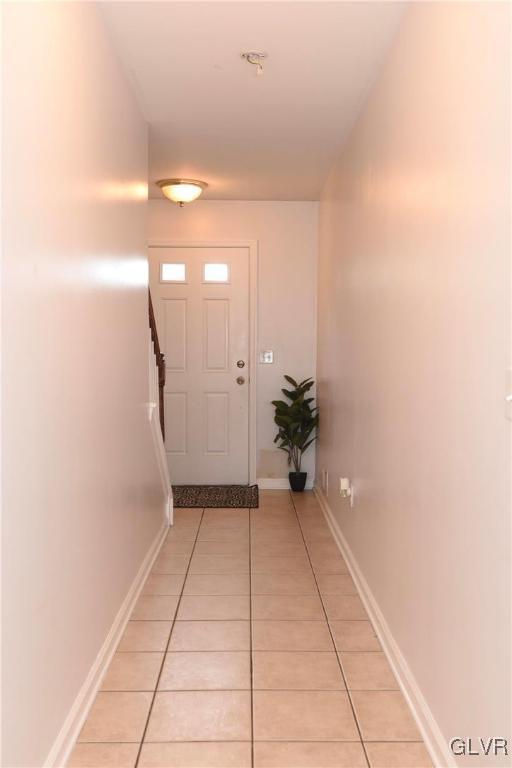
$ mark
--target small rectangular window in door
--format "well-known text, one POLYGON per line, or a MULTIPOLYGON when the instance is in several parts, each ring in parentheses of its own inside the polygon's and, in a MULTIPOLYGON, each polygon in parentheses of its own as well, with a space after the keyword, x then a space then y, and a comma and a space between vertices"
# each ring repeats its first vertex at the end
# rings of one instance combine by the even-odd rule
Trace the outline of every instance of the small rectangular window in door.
POLYGON ((186 265, 183 263, 161 263, 160 268, 160 281, 163 282, 186 283, 186 265))
POLYGON ((230 273, 229 264, 225 263, 206 263, 203 267, 203 282, 208 283, 229 283, 230 273))

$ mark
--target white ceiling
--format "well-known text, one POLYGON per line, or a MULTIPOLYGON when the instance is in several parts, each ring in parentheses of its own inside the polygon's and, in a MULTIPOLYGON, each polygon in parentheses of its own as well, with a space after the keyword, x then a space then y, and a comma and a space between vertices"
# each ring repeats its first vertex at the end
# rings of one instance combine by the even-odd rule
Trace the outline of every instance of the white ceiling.
POLYGON ((131 77, 150 128, 150 197, 162 196, 154 181, 164 177, 182 176, 206 180, 210 185, 203 197, 213 199, 318 200, 325 177, 357 112, 396 30, 404 5, 398 2, 190 2, 100 2, 116 48, 131 77), (269 53, 263 74, 257 78, 253 67, 240 58, 240 51, 261 50, 269 53))

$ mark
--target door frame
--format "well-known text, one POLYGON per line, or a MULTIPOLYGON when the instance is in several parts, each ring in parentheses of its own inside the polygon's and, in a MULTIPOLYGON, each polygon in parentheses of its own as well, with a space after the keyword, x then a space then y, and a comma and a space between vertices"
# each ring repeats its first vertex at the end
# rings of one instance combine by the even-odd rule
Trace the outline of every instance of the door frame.
POLYGON ((257 338, 258 260, 258 240, 210 240, 204 241, 149 239, 148 248, 247 248, 249 256, 249 402, 249 443, 248 447, 249 469, 249 484, 255 484, 257 477, 256 469, 257 465, 257 338))

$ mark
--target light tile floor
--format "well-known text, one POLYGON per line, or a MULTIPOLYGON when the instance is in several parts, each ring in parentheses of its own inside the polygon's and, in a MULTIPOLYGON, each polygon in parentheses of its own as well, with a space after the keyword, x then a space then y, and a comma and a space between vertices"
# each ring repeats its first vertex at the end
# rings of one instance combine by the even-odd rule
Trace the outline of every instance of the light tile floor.
POLYGON ((258 510, 206 509, 175 510, 175 524, 169 532, 149 576, 68 764, 69 768, 387 768, 426 768, 432 764, 343 560, 312 492, 262 491, 258 510))

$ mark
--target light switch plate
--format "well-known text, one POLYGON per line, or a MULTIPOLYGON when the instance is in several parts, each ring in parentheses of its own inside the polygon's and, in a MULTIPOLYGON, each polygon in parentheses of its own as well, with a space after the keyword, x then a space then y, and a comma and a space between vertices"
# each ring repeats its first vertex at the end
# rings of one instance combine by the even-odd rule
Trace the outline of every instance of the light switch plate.
POLYGON ((261 363, 270 364, 274 362, 274 354, 272 350, 264 350, 266 351, 261 351, 259 355, 259 362, 261 363))

